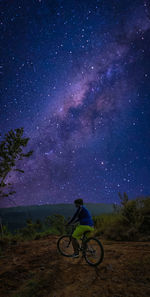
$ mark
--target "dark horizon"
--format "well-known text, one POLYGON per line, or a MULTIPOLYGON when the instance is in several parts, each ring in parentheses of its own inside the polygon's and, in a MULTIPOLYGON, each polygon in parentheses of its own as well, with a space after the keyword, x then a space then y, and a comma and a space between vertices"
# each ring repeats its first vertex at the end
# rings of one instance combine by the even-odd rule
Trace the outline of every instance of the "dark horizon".
MULTIPOLYGON (((27 205, 14 205, 2 207, 0 209, 11 208, 16 208, 29 207, 33 207, 38 206, 36 207, 44 206, 59 205, 73 205, 73 203, 60 203, 50 204, 46 203, 48 204, 37 204, 29 205, 31 204, 27 205)), ((112 205, 114 203, 103 203, 99 202, 101 203, 95 202, 96 203, 92 202, 91 203, 89 202, 85 202, 84 205, 93 204, 93 205, 96 204, 112 205)))

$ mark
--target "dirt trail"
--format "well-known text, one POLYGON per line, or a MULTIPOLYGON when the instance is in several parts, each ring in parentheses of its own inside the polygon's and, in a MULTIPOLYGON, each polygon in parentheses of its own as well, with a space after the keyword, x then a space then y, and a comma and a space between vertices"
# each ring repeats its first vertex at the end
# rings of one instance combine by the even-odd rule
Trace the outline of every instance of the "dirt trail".
POLYGON ((50 236, 46 238, 24 243, 20 243, 7 249, 0 257, 0 297, 39 297, 111 297, 146 297, 150 296, 150 242, 111 242, 102 240, 105 252, 103 263, 99 265, 97 269, 89 266, 82 258, 76 259, 66 258, 62 256, 57 252, 56 245, 58 238, 57 236, 50 236))

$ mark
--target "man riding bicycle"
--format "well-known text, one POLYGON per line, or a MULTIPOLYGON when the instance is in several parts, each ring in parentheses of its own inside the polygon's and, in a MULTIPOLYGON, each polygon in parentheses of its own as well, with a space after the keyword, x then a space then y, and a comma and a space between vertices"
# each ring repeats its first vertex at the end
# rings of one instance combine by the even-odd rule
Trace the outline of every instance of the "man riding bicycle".
POLYGON ((72 245, 74 250, 74 254, 73 257, 75 258, 79 257, 79 245, 78 241, 81 237, 85 231, 94 231, 94 224, 90 213, 89 212, 83 204, 83 200, 81 199, 76 199, 74 202, 74 203, 77 208, 77 210, 71 219, 66 225, 68 225, 74 222, 74 223, 79 221, 80 223, 81 224, 77 226, 72 235, 72 245))

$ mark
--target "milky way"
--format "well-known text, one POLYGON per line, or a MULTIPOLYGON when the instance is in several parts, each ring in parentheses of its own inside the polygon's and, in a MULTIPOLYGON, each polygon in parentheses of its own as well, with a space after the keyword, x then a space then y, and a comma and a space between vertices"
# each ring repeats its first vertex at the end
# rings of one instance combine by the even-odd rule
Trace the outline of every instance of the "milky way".
POLYGON ((14 184, 16 192, 13 198, 14 202, 6 201, 6 197, 1 202, 3 206, 54 203, 70 203, 79 196, 88 202, 102 202, 109 203, 118 201, 118 193, 126 191, 130 198, 149 194, 150 174, 150 83, 149 79, 150 75, 150 7, 148 1, 110 1, 78 1, 42 1, 18 1, 2 3, 2 20, 1 24, 3 31, 1 38, 4 45, 1 72, 3 78, 0 121, 0 126, 3 134, 13 128, 24 127, 24 135, 30 138, 28 149, 34 149, 33 157, 16 164, 25 171, 24 175, 13 171, 6 180, 14 184))

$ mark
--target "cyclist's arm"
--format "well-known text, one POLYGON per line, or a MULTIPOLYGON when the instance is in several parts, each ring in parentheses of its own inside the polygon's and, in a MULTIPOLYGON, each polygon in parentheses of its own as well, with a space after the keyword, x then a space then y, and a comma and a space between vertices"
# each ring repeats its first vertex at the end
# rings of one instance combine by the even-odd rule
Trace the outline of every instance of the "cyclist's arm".
POLYGON ((71 219, 72 220, 68 220, 70 221, 66 224, 68 225, 75 221, 75 222, 79 221, 78 214, 79 216, 80 208, 77 209, 77 210, 71 219))

